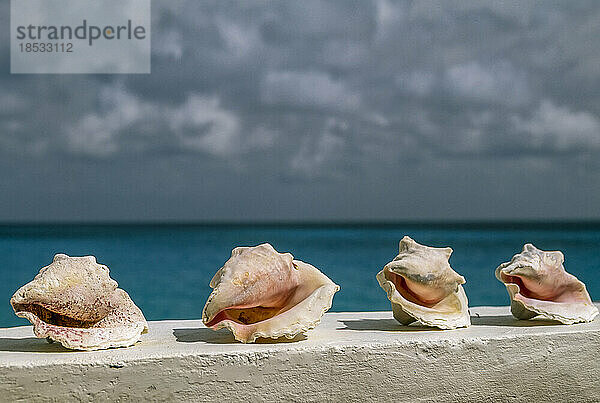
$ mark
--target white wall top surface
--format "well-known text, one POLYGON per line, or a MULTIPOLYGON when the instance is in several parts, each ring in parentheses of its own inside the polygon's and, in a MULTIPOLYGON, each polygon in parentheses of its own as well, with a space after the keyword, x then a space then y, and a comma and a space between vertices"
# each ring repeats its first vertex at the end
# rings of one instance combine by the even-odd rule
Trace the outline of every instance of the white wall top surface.
POLYGON ((453 330, 438 330, 417 325, 403 326, 394 320, 391 312, 365 312, 327 313, 320 324, 313 330, 293 340, 274 341, 270 339, 261 339, 255 344, 243 344, 234 340, 230 332, 225 329, 214 331, 205 327, 200 320, 174 320, 149 322, 149 333, 142 336, 141 340, 133 347, 88 352, 67 350, 57 343, 49 344, 43 339, 35 338, 31 326, 0 329, 0 367, 39 366, 67 363, 88 364, 111 364, 131 361, 190 356, 247 354, 291 351, 324 350, 347 346, 371 346, 417 344, 424 343, 449 345, 463 343, 475 343, 501 339, 514 339, 532 337, 539 338, 547 335, 583 333, 587 332, 600 334, 600 319, 590 323, 566 325, 540 319, 525 321, 516 320, 510 314, 508 307, 471 307, 472 327, 453 330))

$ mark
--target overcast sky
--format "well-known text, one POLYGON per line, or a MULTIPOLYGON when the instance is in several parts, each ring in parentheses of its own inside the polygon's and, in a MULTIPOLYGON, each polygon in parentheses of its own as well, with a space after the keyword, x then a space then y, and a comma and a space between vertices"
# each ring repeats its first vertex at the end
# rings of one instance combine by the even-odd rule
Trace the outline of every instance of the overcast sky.
MULTIPOLYGON (((0 221, 115 220, 356 220, 600 218, 600 2, 494 2, 292 1, 162 1, 152 2, 152 75, 10 75, 8 28, 0 31, 0 221)), ((0 4, 0 26, 9 27, 9 1, 0 4)))

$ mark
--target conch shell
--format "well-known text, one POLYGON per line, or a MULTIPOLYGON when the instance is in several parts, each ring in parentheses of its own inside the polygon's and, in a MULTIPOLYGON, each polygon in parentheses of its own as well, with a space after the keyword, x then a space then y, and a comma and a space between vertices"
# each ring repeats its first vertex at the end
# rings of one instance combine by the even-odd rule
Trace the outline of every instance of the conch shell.
POLYGON ((95 350, 116 347, 124 347, 132 345, 140 339, 141 334, 147 332, 148 325, 141 311, 133 302, 125 291, 117 288, 117 282, 110 278, 108 267, 97 263, 94 256, 70 257, 64 254, 56 254, 51 264, 41 269, 39 273, 33 280, 16 291, 10 302, 17 316, 28 319, 33 325, 35 336, 59 342, 66 348, 78 350, 95 350))
POLYGON ((429 247, 419 244, 406 235, 399 243, 399 254, 380 271, 376 277, 381 287, 385 290, 392 305, 394 318, 404 325, 408 325, 416 320, 427 326, 437 327, 441 329, 451 329, 470 326, 470 318, 468 310, 468 301, 462 285, 466 280, 450 267, 448 261, 453 249, 429 247))
POLYGON ((563 253, 559 251, 543 251, 528 243, 524 245, 522 252, 513 256, 510 262, 502 263, 495 271, 496 278, 505 284, 511 300, 511 312, 517 319, 529 319, 538 315, 567 324, 592 321, 599 313, 597 307, 593 304, 584 284, 573 275, 566 272, 563 265, 564 259, 563 253))
POLYGON ((276 339, 284 336, 291 339, 297 335, 313 328, 319 323, 322 316, 331 306, 333 297, 340 287, 312 265, 294 259, 291 253, 278 253, 268 242, 254 247, 238 247, 232 250, 231 257, 214 276, 210 283, 213 290, 205 305, 202 317, 205 325, 216 330, 224 327, 232 331, 235 339, 245 343, 253 342, 259 337, 276 339))

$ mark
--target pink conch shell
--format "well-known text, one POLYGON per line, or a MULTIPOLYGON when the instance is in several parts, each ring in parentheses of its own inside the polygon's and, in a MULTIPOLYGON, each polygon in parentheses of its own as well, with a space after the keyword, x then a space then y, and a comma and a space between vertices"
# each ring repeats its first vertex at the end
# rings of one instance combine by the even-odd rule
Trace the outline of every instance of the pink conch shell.
POLYGON ((466 280, 454 271, 447 262, 452 252, 452 248, 438 248, 430 247, 419 244, 406 235, 399 243, 399 254, 380 271, 376 277, 381 287, 386 291, 388 298, 391 302, 394 316, 400 323, 407 325, 417 320, 425 325, 445 329, 452 329, 470 326, 470 317, 468 311, 468 301, 462 285, 466 280))
POLYGON ((46 338, 59 342, 65 347, 77 350, 94 350, 134 345, 148 329, 147 323, 141 311, 133 302, 125 291, 117 288, 117 282, 110 278, 108 267, 98 264, 94 256, 72 257, 62 254, 57 254, 50 265, 43 268, 33 280, 16 291, 10 302, 17 316, 28 319, 34 325, 34 332, 37 337, 46 338))
POLYGON ((333 296, 340 288, 312 265, 294 259, 290 253, 278 253, 269 243, 253 247, 238 247, 233 250, 230 258, 211 280, 210 285, 213 290, 207 301, 203 311, 203 321, 206 326, 216 330, 224 327, 233 332, 235 339, 245 343, 254 341, 259 337, 276 339, 283 336, 290 339, 316 326, 325 312, 331 307, 333 296))
POLYGON ((563 265, 564 255, 559 251, 541 251, 531 244, 525 244, 521 253, 514 256, 511 261, 501 264, 495 271, 496 278, 505 284, 511 300, 511 310, 514 316, 520 319, 529 319, 538 315, 567 324, 592 321, 598 314, 598 310, 593 304, 584 284, 574 276, 566 272, 563 265))

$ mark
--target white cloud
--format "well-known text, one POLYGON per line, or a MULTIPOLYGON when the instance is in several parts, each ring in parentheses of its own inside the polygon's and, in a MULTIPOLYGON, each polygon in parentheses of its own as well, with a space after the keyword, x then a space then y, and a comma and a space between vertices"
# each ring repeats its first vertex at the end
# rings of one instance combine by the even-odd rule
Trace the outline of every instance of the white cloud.
POLYGON ((550 145, 559 150, 567 150, 573 148, 591 147, 596 148, 600 147, 600 120, 592 114, 584 111, 576 112, 566 107, 558 106, 549 100, 544 100, 528 120, 518 116, 513 116, 511 121, 517 131, 530 135, 529 139, 533 147, 542 147, 550 145))
POLYGON ((453 97, 458 98, 457 102, 463 102, 462 99, 470 100, 475 102, 496 103, 512 106, 524 106, 530 101, 532 95, 525 74, 515 69, 510 62, 502 61, 487 65, 472 61, 467 63, 455 64, 445 69, 442 74, 437 74, 432 71, 422 70, 416 70, 398 73, 395 78, 396 85, 405 93, 419 97, 439 96, 444 91, 453 97))
POLYGON ((218 98, 192 94, 181 105, 171 106, 143 100, 133 95, 121 87, 105 87, 100 93, 100 102, 105 112, 94 112, 86 114, 67 130, 67 145, 70 151, 100 157, 106 157, 121 151, 121 144, 126 143, 129 135, 138 135, 137 146, 142 149, 153 148, 152 139, 155 134, 162 135, 163 131, 174 140, 170 145, 189 151, 203 151, 219 156, 225 156, 240 151, 240 124, 237 116, 221 107, 218 98))
POLYGON ((337 133, 343 132, 348 130, 348 125, 344 122, 331 118, 326 121, 324 129, 315 137, 311 136, 304 139, 298 153, 291 159, 290 164, 292 172, 300 176, 309 178, 322 177, 335 177, 337 173, 334 168, 336 164, 343 158, 343 149, 346 143, 343 137, 337 133))
POLYGON ((477 101, 494 102, 516 106, 526 104, 529 100, 531 95, 527 81, 523 73, 519 72, 508 61, 501 61, 488 66, 484 66, 477 62, 471 62, 455 65, 447 69, 445 75, 445 86, 454 94, 477 101))
POLYGON ((168 111, 165 117, 168 122, 168 126, 177 137, 184 148, 194 150, 201 150, 222 156, 236 153, 239 149, 240 124, 237 116, 221 107, 218 99, 213 97, 209 98, 197 95, 191 95, 183 105, 168 111))
POLYGON ((81 153, 99 157, 106 157, 118 151, 118 146, 115 140, 116 132, 105 123, 111 118, 104 118, 96 114, 89 114, 80 119, 78 123, 67 131, 68 141, 68 145, 71 151, 75 153, 81 153))
POLYGON ((243 57, 250 53, 253 49, 261 44, 261 40, 256 27, 241 24, 229 19, 219 18, 217 22, 217 27, 220 35, 226 45, 227 51, 231 53, 233 57, 243 57))
POLYGON ((377 40, 383 40, 389 35, 389 31, 400 23, 405 13, 401 6, 397 3, 393 4, 388 0, 377 0, 375 4, 376 14, 376 28, 377 26, 376 36, 377 40))
POLYGON ((271 71, 266 74, 261 87, 261 98, 265 103, 275 105, 285 105, 322 108, 328 108, 338 110, 349 110, 358 108, 360 104, 360 98, 358 94, 350 90, 343 82, 332 79, 328 74, 317 71, 271 71))
POLYGON ((163 30, 152 37, 152 50, 154 54, 176 60, 181 59, 183 55, 183 42, 181 33, 175 30, 163 30))
POLYGON ((85 154, 97 157, 106 157, 116 153, 119 149, 117 138, 120 131, 125 129, 145 116, 152 116, 155 111, 152 105, 141 101, 120 87, 115 88, 105 87, 100 90, 99 97, 100 103, 108 107, 105 113, 89 113, 84 115, 74 124, 69 127, 66 132, 67 147, 71 152, 85 154))

